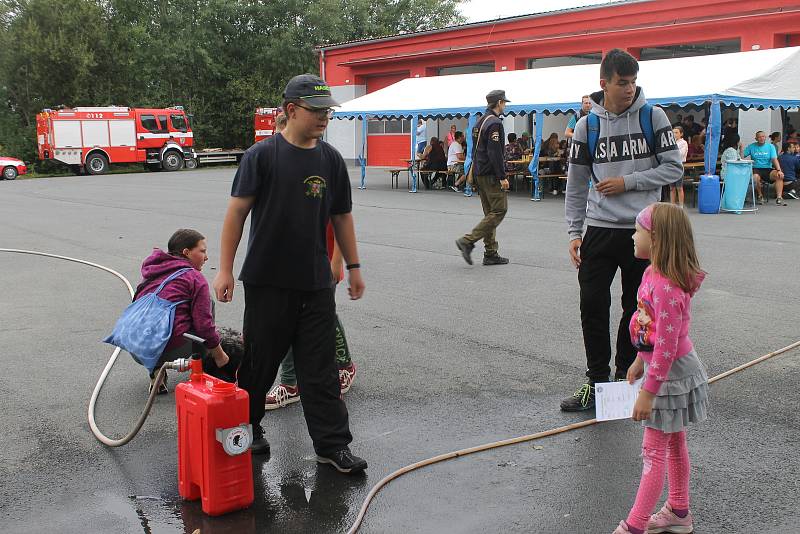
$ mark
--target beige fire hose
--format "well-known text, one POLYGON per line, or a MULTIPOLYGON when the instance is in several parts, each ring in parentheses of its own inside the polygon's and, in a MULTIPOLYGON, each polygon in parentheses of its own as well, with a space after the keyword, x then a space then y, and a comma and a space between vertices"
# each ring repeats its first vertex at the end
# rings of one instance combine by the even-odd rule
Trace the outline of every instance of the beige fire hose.
MULTIPOLYGON (((539 439, 576 430, 597 424, 598 419, 590 419, 585 421, 555 428, 537 433, 485 444, 438 455, 401 468, 387 475, 374 486, 367 495, 353 524, 346 534, 355 534, 361 526, 367 510, 371 502, 380 490, 392 481, 405 474, 430 465, 484 451, 539 439)), ((710 384, 778 355, 800 347, 800 340, 785 347, 764 355, 749 362, 715 376, 709 379, 710 384)))
MULTIPOLYGON (((173 362, 166 362, 160 369, 156 377, 144 407, 132 430, 122 438, 116 439, 104 435, 96 424, 95 415, 96 401, 108 375, 116 361, 121 348, 115 348, 93 390, 88 407, 87 416, 91 431, 98 440, 109 447, 117 447, 127 444, 140 430, 149 414, 158 389, 157 385, 165 378, 167 368, 185 372, 188 368, 188 360, 180 359, 173 362)), ((69 261, 93 267, 107 272, 115 276, 124 283, 132 299, 134 295, 134 291, 129 281, 119 272, 99 264, 80 259, 37 251, 17 249, 0 248, 0 252, 23 254, 40 256, 69 261)))
MULTIPOLYGON (((585 421, 555 428, 537 433, 499 441, 446 453, 414 463, 396 470, 383 478, 370 490, 363 503, 356 519, 346 534, 355 534, 360 527, 370 504, 379 491, 389 483, 402 475, 430 465, 484 451, 539 439, 583 428, 597 424, 598 419, 590 419, 585 421)), ((107 375, 116 360, 119 352, 118 347, 112 355, 93 392, 89 403, 88 416, 90 426, 97 439, 109 446, 119 446, 128 442, 140 429, 149 412, 157 387, 153 388, 142 414, 136 424, 134 430, 121 439, 115 440, 104 436, 96 426, 94 418, 95 403, 107 375)), ((87 265, 109 272, 123 281, 133 298, 133 290, 127 279, 116 271, 101 265, 83 260, 35 251, 0 248, 0 252, 4 252, 37 255, 70 261, 87 265)), ((800 347, 800 340, 785 347, 769 353, 708 379, 710 384, 776 356, 800 347)), ((158 374, 156 384, 165 372, 165 365, 158 374)))

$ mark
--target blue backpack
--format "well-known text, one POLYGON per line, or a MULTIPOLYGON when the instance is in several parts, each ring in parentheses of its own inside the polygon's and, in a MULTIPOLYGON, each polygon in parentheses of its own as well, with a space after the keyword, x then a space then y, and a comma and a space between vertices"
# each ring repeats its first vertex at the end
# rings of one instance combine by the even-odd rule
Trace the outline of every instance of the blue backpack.
MULTIPOLYGON (((652 117, 653 105, 646 103, 639 109, 639 117, 640 127, 651 153, 656 156, 655 143, 655 138, 652 121, 652 117)), ((594 161, 595 152, 599 138, 600 122, 600 117, 591 111, 587 116, 587 137, 588 153, 590 162, 594 161)))
POLYGON ((153 293, 148 294, 133 302, 126 308, 117 322, 111 334, 102 341, 118 347, 130 353, 135 361, 146 367, 151 374, 156 367, 172 334, 176 306, 187 301, 170 302, 157 296, 166 284, 192 269, 184 268, 178 270, 165 279, 153 293))

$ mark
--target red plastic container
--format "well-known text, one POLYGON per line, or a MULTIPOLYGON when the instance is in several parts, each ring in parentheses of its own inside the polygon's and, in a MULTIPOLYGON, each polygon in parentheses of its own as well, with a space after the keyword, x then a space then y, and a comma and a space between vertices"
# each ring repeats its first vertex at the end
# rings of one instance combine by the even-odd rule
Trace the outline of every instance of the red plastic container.
POLYGON ((220 515, 250 506, 254 499, 251 453, 249 447, 252 440, 252 430, 249 424, 248 393, 232 384, 204 374, 201 360, 194 360, 190 363, 192 368, 189 381, 177 384, 175 392, 178 427, 178 482, 180 495, 187 500, 201 499, 203 512, 212 516, 220 515))

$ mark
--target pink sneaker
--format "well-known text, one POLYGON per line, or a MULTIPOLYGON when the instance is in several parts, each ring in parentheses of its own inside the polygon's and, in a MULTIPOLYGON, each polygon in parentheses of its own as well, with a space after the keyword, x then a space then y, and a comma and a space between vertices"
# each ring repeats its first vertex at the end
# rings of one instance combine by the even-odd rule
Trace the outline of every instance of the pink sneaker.
POLYGON ((355 364, 351 362, 349 366, 343 369, 339 369, 340 392, 343 394, 347 393, 350 389, 355 378, 356 374, 356 368, 355 364))
POLYGON ((683 519, 674 514, 671 507, 667 501, 661 510, 655 514, 653 514, 648 522, 648 533, 653 534, 665 533, 680 534, 689 534, 693 532, 693 519, 690 511, 683 519))
POLYGON ((272 410, 280 408, 299 401, 300 399, 299 388, 296 386, 291 386, 283 384, 278 384, 267 394, 265 404, 265 410, 272 410))

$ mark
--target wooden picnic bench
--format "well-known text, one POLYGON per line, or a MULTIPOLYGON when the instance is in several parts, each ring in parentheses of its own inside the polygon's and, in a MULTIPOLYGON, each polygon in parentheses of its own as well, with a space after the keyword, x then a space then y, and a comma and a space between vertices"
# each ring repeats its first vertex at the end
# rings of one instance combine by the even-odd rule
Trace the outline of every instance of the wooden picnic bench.
MULTIPOLYGON (((567 174, 539 174, 538 178, 541 184, 543 180, 550 180, 551 184, 555 184, 555 180, 560 180, 566 182, 567 178, 567 174)), ((530 187, 532 191, 533 183, 533 176, 528 173, 525 177, 526 181, 529 181, 531 185, 530 187)))
MULTIPOLYGON (((391 185, 392 189, 399 188, 399 174, 403 172, 409 173, 410 168, 392 168, 385 170, 390 173, 391 185)), ((407 180, 408 186, 410 189, 410 177, 407 173, 407 180)))

